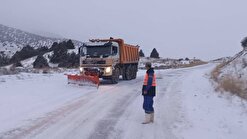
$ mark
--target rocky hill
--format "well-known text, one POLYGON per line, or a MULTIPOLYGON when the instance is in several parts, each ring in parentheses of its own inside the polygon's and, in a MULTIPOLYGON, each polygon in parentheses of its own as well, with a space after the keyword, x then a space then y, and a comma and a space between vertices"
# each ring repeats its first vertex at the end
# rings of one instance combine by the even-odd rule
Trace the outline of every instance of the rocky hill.
MULTIPOLYGON (((21 50, 24 46, 29 45, 32 47, 37 48, 39 48, 43 46, 47 46, 49 49, 53 43, 54 42, 60 42, 69 39, 61 38, 54 38, 46 37, 30 33, 17 29, 5 26, 0 24, 0 53, 7 55, 9 57, 13 56, 13 54, 17 51, 21 50)), ((77 47, 83 44, 82 43, 82 42, 74 40, 72 40, 76 48, 77 47)))

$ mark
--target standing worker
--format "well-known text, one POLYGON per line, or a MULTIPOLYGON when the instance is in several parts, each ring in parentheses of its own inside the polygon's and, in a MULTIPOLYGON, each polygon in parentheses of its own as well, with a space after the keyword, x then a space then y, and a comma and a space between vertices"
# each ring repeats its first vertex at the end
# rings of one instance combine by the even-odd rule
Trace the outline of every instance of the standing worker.
POLYGON ((156 76, 152 67, 151 63, 149 62, 148 61, 145 65, 146 70, 147 68, 146 74, 144 80, 142 91, 142 94, 144 98, 143 107, 143 108, 145 112, 145 119, 143 123, 141 124, 146 124, 155 122, 154 121, 154 113, 153 102, 153 98, 156 94, 156 76))

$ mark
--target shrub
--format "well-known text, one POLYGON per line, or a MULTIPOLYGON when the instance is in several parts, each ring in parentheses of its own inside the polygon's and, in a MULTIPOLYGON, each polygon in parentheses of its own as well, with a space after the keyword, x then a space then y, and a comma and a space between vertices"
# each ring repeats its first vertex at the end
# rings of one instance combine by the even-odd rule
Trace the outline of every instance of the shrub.
POLYGON ((221 72, 221 70, 225 65, 227 63, 222 63, 218 65, 213 69, 213 71, 211 73, 211 78, 215 81, 217 82, 218 80, 218 78, 221 72))
POLYGON ((23 67, 23 66, 20 61, 18 61, 14 63, 13 66, 14 67, 23 67))
POLYGON ((47 60, 41 55, 39 55, 34 62, 33 65, 34 68, 45 68, 49 67, 47 60))
POLYGON ((226 75, 220 80, 219 85, 219 87, 224 89, 224 90, 232 93, 233 94, 245 99, 247 99, 247 94, 244 81, 242 81, 239 79, 230 75, 226 75))
POLYGON ((242 67, 245 68, 247 67, 247 62, 245 58, 243 58, 242 61, 243 64, 242 67))

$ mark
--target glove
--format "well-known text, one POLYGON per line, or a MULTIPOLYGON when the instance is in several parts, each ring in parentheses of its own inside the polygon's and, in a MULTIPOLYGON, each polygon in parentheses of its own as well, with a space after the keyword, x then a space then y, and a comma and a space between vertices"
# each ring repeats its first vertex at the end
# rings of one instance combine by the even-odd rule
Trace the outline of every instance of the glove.
POLYGON ((144 91, 144 94, 147 94, 147 91, 144 91))

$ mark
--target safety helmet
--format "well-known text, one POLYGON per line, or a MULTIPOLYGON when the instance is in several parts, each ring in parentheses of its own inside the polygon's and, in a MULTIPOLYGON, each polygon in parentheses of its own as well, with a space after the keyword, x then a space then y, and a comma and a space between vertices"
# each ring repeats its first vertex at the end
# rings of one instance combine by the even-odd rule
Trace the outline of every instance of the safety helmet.
POLYGON ((151 62, 146 62, 145 67, 151 68, 152 66, 151 62))

